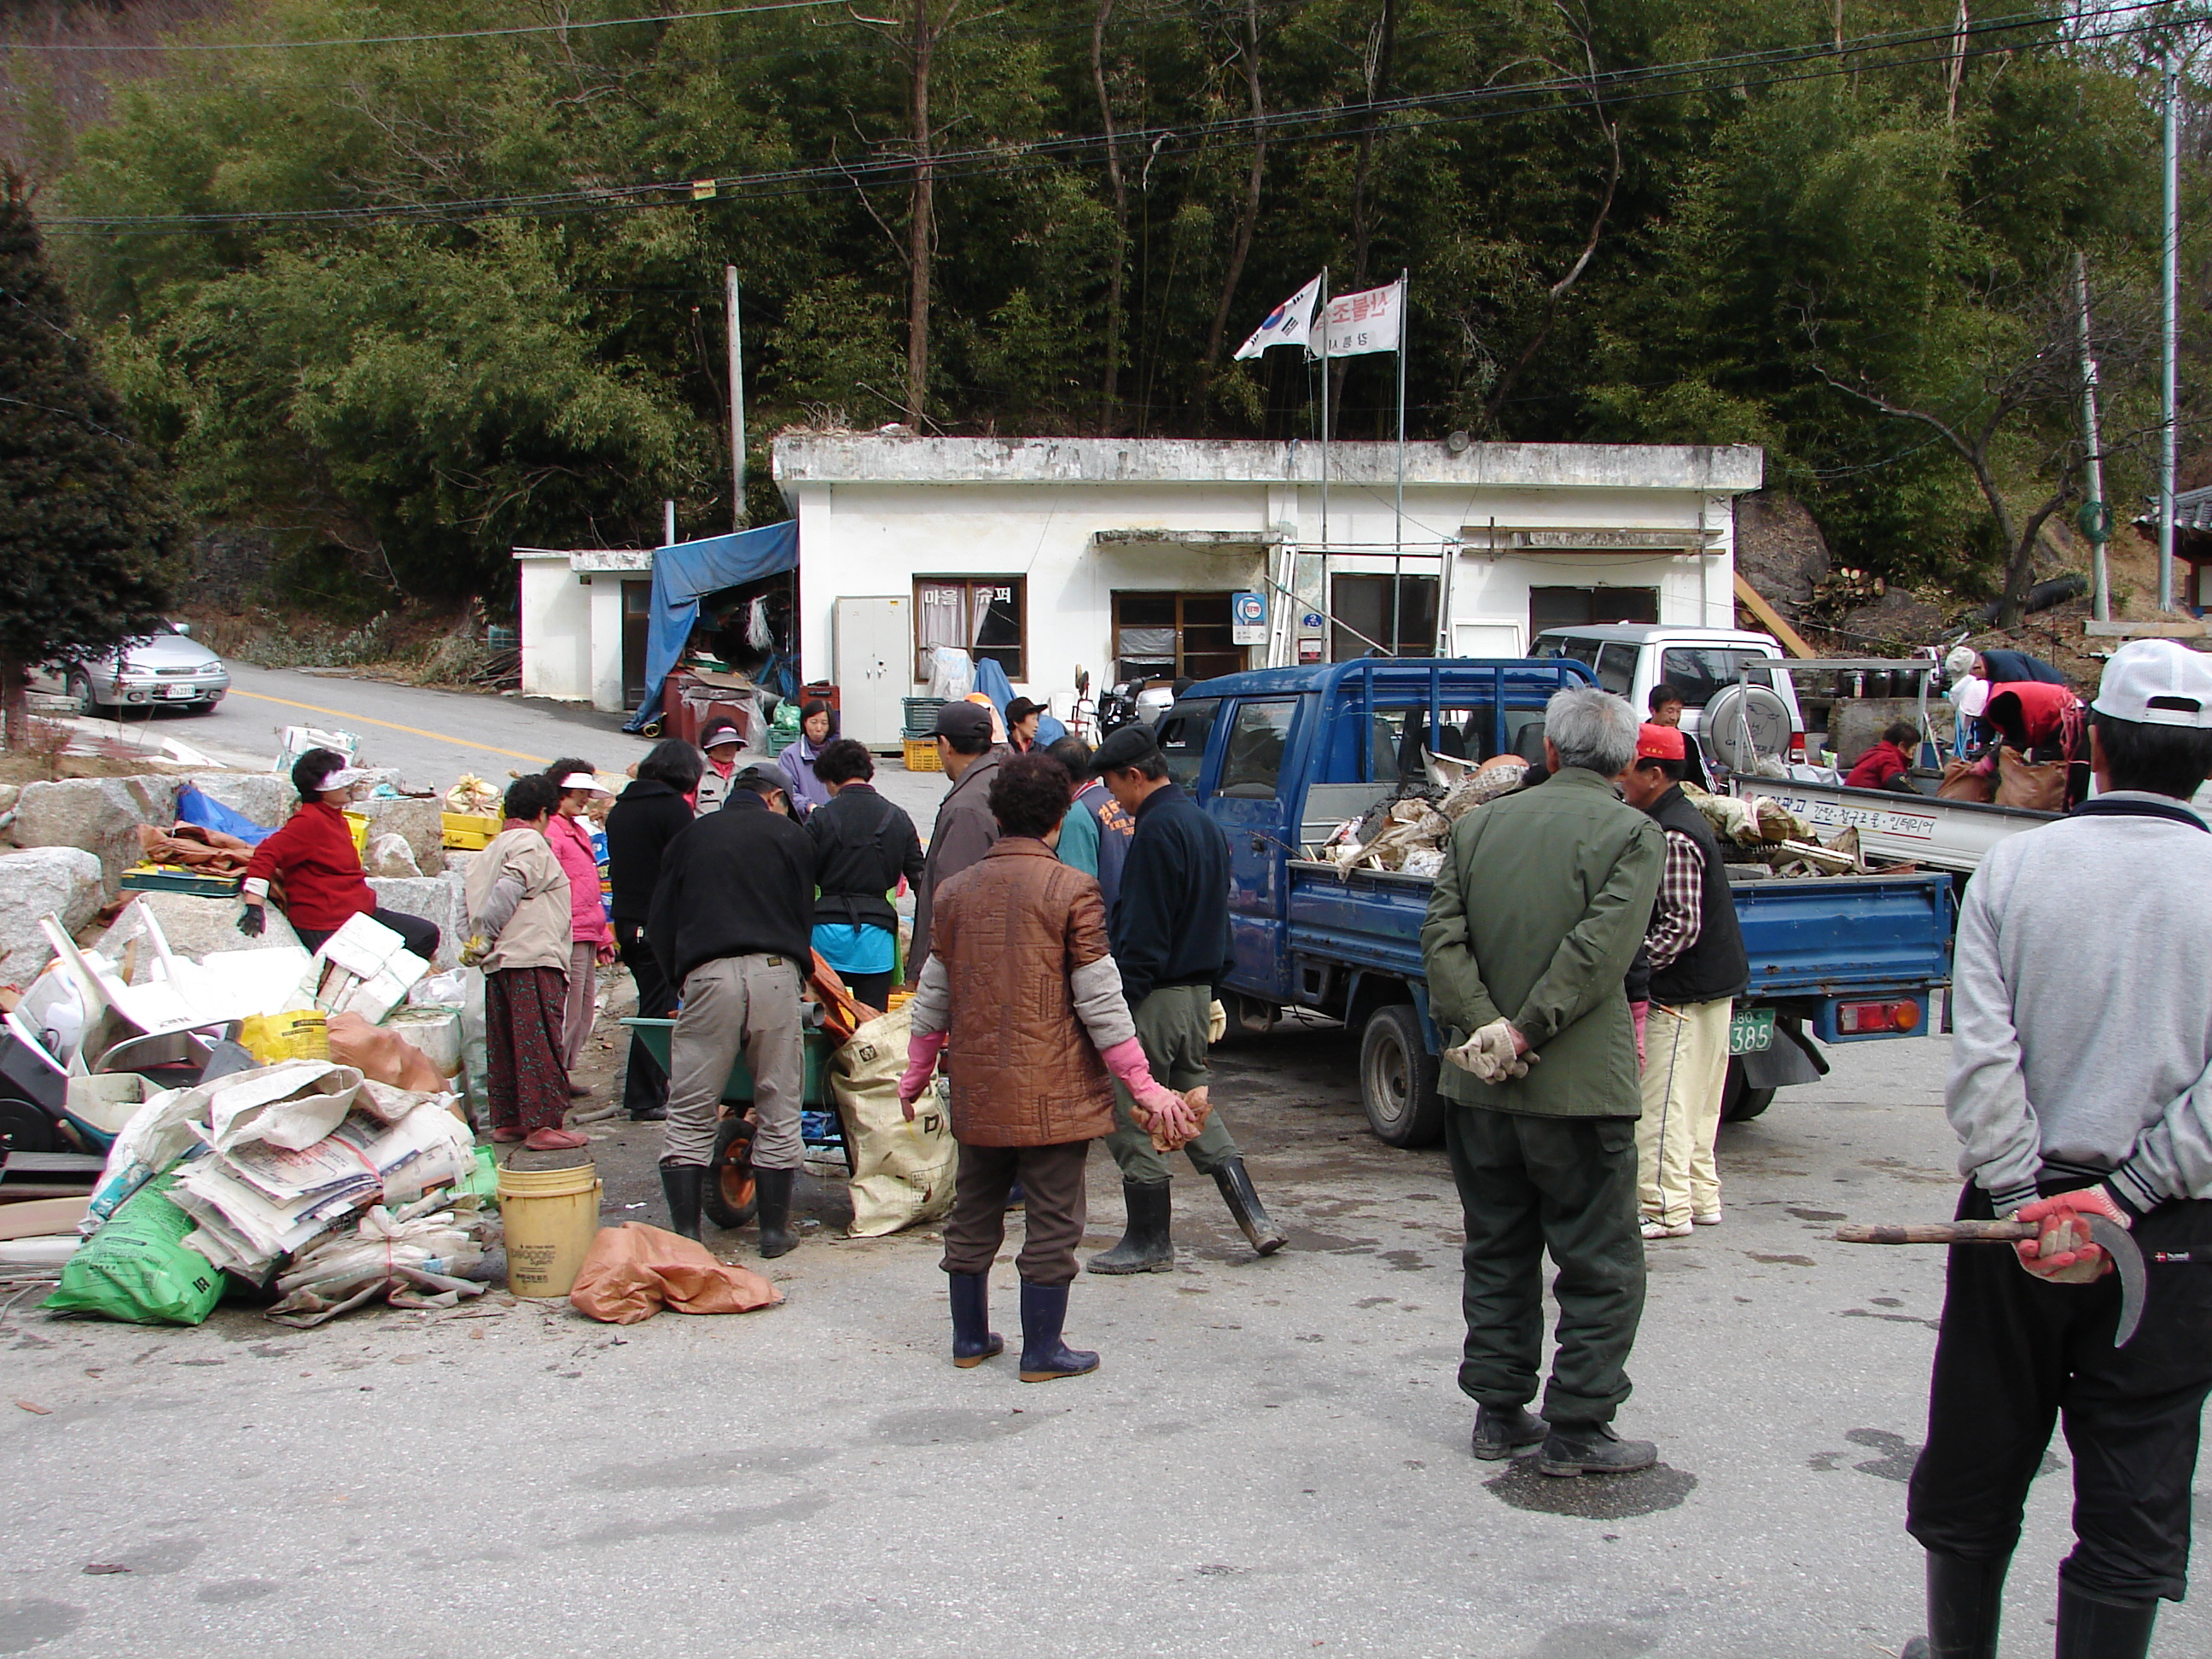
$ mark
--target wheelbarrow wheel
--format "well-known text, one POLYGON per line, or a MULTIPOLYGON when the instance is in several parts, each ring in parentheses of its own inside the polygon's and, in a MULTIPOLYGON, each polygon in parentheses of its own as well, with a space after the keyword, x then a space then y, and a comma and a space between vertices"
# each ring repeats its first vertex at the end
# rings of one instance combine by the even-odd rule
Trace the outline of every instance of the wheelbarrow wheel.
POLYGON ((752 1139, 756 1126, 742 1117, 730 1117, 720 1121, 710 1163, 709 1177, 702 1191, 702 1207, 708 1218, 724 1230, 739 1230, 753 1219, 758 1203, 751 1161, 752 1139))

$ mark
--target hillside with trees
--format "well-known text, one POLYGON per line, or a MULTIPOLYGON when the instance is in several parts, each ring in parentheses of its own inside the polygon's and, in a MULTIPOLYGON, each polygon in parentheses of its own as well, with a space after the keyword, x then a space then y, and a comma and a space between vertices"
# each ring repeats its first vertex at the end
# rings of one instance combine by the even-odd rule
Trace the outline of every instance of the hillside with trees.
MULTIPOLYGON (((2085 257, 2105 374, 2107 497, 2125 507, 2147 490, 2157 417, 2158 52, 2195 14, 2165 6, 1974 13, 1950 0, 1003 0, 746 5, 651 22, 634 0, 241 1, 164 30, 85 95, 86 58, 45 49, 9 54, 10 140, 44 184, 37 205, 111 377, 197 520, 273 538, 295 595, 373 609, 398 593, 453 599, 502 585, 509 545, 651 542, 665 495, 694 526, 726 522, 723 264, 743 274, 756 520, 777 513, 762 449, 783 423, 907 424, 922 431, 1291 437, 1316 429, 1318 377, 1285 352, 1237 364, 1229 354, 1267 309, 1326 265, 1339 292, 1412 274, 1411 426, 1415 436, 1764 444, 1771 481, 1811 507, 1841 562, 1892 580, 1993 596, 2081 498, 2071 270, 2085 257)), ((2200 129, 2191 107, 2185 173, 2185 387, 2193 385, 2202 330, 2200 129)), ((1337 431, 1379 436, 1393 415, 1387 357, 1336 366, 1337 431)))

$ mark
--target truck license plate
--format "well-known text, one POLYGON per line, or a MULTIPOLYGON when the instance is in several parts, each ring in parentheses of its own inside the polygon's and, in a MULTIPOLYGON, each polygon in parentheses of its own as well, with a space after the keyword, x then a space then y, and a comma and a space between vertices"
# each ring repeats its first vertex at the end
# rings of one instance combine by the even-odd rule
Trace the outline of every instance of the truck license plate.
POLYGON ((1775 1012, 1771 1007, 1745 1011, 1733 1015, 1729 1030, 1729 1052, 1732 1056, 1765 1052, 1772 1047, 1775 1030, 1775 1012))

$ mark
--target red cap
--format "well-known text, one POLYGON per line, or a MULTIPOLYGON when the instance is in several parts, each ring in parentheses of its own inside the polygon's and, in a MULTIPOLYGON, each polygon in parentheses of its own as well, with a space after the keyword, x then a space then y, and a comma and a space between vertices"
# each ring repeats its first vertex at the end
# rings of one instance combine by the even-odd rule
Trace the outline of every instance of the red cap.
POLYGON ((1640 726, 1636 753, 1637 758, 1680 761, 1686 759, 1686 747, 1683 733, 1678 727, 1647 722, 1640 726))

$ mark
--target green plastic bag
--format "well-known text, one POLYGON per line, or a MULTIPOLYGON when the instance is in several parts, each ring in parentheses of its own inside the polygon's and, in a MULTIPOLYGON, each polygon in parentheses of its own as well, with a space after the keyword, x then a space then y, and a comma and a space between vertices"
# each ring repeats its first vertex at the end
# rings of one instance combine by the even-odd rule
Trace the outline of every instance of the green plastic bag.
POLYGON ((198 1325, 210 1316, 223 1292, 223 1275, 204 1258, 181 1243, 197 1224, 166 1196, 174 1175, 164 1175, 135 1193, 65 1263, 57 1291, 41 1304, 47 1310, 91 1313, 129 1323, 198 1325))
POLYGON ((497 1164, 491 1147, 479 1146, 475 1149, 473 1170, 470 1176, 455 1183, 453 1188, 454 1195, 473 1194, 483 1199, 487 1208, 495 1209, 497 1206, 497 1164))

